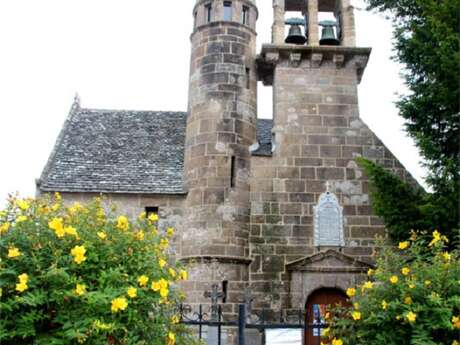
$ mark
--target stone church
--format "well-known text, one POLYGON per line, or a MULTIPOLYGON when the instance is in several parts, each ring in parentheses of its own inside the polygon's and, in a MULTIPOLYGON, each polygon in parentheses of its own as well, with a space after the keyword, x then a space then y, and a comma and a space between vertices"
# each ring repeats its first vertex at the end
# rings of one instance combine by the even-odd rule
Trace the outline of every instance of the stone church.
POLYGON ((359 117, 357 88, 371 53, 371 48, 356 47, 353 8, 348 0, 273 0, 274 20, 272 30, 272 42, 263 45, 261 51, 256 51, 256 22, 259 14, 254 0, 197 0, 193 10, 194 26, 192 34, 188 108, 186 112, 106 110, 85 108, 75 101, 37 185, 38 193, 61 192, 66 202, 84 201, 102 193, 125 214, 135 218, 142 211, 160 213, 160 227, 175 226, 174 257, 188 265, 190 278, 183 286, 189 304, 210 303, 203 293, 210 290, 213 283, 227 282, 227 298, 224 309, 227 314, 235 314, 246 288, 250 287, 254 299, 253 310, 268 308, 273 310, 311 308, 312 302, 324 303, 344 296, 345 289, 360 281, 371 265, 376 235, 385 235, 384 222, 372 212, 368 178, 353 159, 360 156, 376 161, 405 179, 412 179, 407 171, 359 117), (257 81, 273 87, 273 120, 257 119, 257 81))

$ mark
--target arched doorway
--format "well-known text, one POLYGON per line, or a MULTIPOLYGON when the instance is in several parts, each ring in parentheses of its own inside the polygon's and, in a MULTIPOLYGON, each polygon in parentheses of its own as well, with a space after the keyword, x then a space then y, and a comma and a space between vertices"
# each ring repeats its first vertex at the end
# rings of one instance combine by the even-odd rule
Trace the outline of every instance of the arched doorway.
MULTIPOLYGON (((308 297, 306 304, 307 318, 306 322, 310 325, 326 322, 324 321, 325 310, 330 306, 339 305, 345 306, 350 305, 346 294, 341 290, 334 288, 323 288, 315 291, 308 297)), ((308 328, 307 333, 305 336, 305 345, 319 345, 322 332, 322 328, 308 328)))

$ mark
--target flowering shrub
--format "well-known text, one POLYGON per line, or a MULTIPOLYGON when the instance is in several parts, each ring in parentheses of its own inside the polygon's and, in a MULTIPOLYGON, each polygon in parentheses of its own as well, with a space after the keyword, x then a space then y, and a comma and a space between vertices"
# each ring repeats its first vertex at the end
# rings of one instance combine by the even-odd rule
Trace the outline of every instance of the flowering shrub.
POLYGON ((174 312, 174 306, 181 301, 181 294, 176 287, 178 280, 187 280, 187 272, 179 266, 168 264, 166 252, 173 230, 169 228, 166 234, 160 234, 155 225, 158 217, 154 214, 147 218, 144 213, 133 223, 123 216, 115 217, 106 213, 98 198, 86 206, 78 204, 65 208, 58 193, 53 199, 27 200, 11 199, 5 210, 0 212, 0 305, 1 309, 0 330, 0 343, 5 345, 14 344, 134 344, 157 345, 194 344, 178 323, 179 317, 174 312))
POLYGON ((394 345, 433 345, 437 344, 450 345, 458 345, 460 333, 460 263, 458 251, 448 252, 444 249, 448 239, 436 230, 430 236, 413 234, 410 240, 399 243, 398 248, 385 248, 379 254, 376 269, 368 272, 368 280, 359 286, 348 288, 347 293, 353 304, 352 309, 340 308, 332 313, 331 325, 327 335, 331 338, 334 345, 394 345))

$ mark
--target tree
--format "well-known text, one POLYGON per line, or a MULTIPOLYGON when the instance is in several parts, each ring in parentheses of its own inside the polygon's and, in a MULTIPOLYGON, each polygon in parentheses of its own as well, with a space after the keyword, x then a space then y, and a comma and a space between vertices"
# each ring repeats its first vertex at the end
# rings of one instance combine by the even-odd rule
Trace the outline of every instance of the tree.
MULTIPOLYGON (((443 231, 449 232, 449 236, 460 228, 460 52, 460 0, 367 0, 368 9, 388 13, 393 21, 395 59, 406 67, 402 73, 410 93, 401 97, 397 104, 401 115, 404 119, 407 132, 414 140, 419 149, 429 173, 427 181, 433 192, 429 194, 413 191, 408 193, 422 195, 422 200, 415 198, 405 206, 393 200, 393 205, 397 206, 402 214, 407 207, 410 215, 415 207, 422 213, 427 230, 447 226, 443 231), (427 216, 432 220, 427 223, 427 216)), ((382 178, 371 174, 382 174, 380 170, 374 168, 367 164, 366 170, 374 181, 382 178)), ((375 185, 376 194, 385 194, 392 185, 375 185)), ((388 222, 386 215, 399 211, 393 208, 381 214, 388 222)), ((413 227, 418 225, 419 220, 411 219, 413 227)), ((392 203, 388 202, 385 207, 390 209, 392 203)), ((403 228, 404 224, 400 223, 396 227, 403 228)), ((397 189, 402 186, 397 182, 397 189)), ((409 231, 409 227, 404 228, 409 231)))
POLYGON ((460 329, 460 285, 458 279, 460 275, 459 251, 448 252, 445 246, 448 239, 436 230, 433 234, 416 236, 414 232, 411 240, 400 242, 398 247, 385 247, 378 256, 376 269, 368 270, 368 280, 355 287, 351 287, 346 291, 353 305, 351 308, 338 308, 331 313, 329 336, 339 343, 359 345, 458 345, 460 329))
POLYGON ((0 305, 1 309, 0 340, 1 344, 50 344, 54 345, 77 344, 105 345, 110 344, 175 345, 196 344, 187 337, 176 313, 174 307, 182 298, 177 286, 177 281, 187 279, 187 273, 182 267, 168 263, 167 252, 168 240, 172 235, 172 229, 162 233, 155 226, 157 219, 156 214, 148 217, 143 214, 135 221, 130 221, 123 215, 116 217, 111 213, 107 214, 98 198, 87 205, 76 204, 65 207, 58 193, 54 199, 10 199, 6 209, 0 212, 0 305))

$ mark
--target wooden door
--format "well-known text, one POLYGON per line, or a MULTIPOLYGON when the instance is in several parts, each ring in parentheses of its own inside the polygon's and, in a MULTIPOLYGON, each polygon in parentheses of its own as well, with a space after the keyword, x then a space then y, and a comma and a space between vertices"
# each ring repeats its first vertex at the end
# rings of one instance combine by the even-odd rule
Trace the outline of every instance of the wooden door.
MULTIPOLYGON (((307 321, 309 325, 325 322, 324 317, 326 309, 331 306, 338 305, 346 306, 350 304, 346 295, 343 291, 331 288, 325 288, 314 291, 308 298, 306 306, 307 314, 307 321)), ((305 345, 319 345, 321 338, 321 328, 308 328, 307 333, 305 336, 305 345)))

